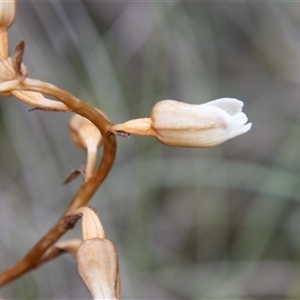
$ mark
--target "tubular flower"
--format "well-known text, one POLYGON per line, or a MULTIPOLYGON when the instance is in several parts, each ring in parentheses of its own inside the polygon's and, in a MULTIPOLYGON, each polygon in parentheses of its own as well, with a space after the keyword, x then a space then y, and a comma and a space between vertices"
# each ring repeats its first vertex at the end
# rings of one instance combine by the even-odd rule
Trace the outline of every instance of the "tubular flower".
POLYGON ((165 100, 157 103, 153 108, 151 114, 151 118, 152 122, 151 127, 155 133, 158 140, 167 145, 173 146, 196 147, 208 147, 215 146, 244 133, 250 130, 252 123, 246 124, 248 119, 246 115, 242 112, 243 102, 236 99, 227 98, 223 98, 199 105, 193 105, 171 100, 165 100))
POLYGON ((173 100, 164 100, 156 103, 152 109, 150 118, 131 120, 122 124, 115 125, 111 128, 117 132, 123 132, 136 134, 146 136, 154 136, 162 143, 170 146, 189 147, 210 147, 218 145, 228 140, 244 133, 250 130, 252 123, 246 124, 248 119, 246 115, 242 112, 243 102, 239 100, 231 98, 222 98, 202 104, 198 105, 184 103, 173 100))
POLYGON ((85 118, 75 113, 71 118, 69 122, 69 126, 72 142, 78 147, 87 151, 87 159, 85 177, 86 182, 93 174, 96 162, 97 156, 97 150, 99 146, 100 146, 102 142, 102 138, 101 134, 99 130, 92 122, 85 118))
POLYGON ((81 277, 94 299, 98 299, 115 300, 119 299, 119 279, 117 258, 117 254, 113 243, 107 239, 94 238, 83 241, 77 250, 76 255, 78 270, 81 277))

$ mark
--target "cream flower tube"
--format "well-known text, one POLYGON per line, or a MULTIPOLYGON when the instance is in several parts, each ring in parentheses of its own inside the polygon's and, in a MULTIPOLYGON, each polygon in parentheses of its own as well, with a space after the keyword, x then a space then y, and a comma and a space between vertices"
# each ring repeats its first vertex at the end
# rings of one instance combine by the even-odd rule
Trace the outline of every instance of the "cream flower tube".
POLYGON ((74 114, 71 118, 69 122, 69 126, 71 138, 74 144, 78 147, 87 151, 87 159, 85 175, 85 181, 91 178, 94 172, 97 156, 97 151, 102 142, 102 136, 99 130, 92 122, 78 114, 74 114))
POLYGON ((163 100, 155 104, 152 109, 150 118, 131 120, 123 124, 114 125, 112 129, 117 132, 123 132, 136 134, 146 136, 154 136, 162 143, 170 146, 189 147, 210 147, 218 145, 230 139, 249 131, 252 125, 251 123, 246 124, 248 119, 246 115, 242 112, 243 102, 239 100, 231 98, 223 98, 198 105, 184 103, 174 100, 163 100))
POLYGON ((161 142, 167 145, 173 146, 194 147, 210 147, 218 145, 230 139, 249 131, 252 125, 251 123, 246 124, 248 119, 246 115, 242 112, 243 102, 236 99, 228 98, 223 98, 199 105, 193 105, 171 100, 165 100, 157 103, 153 108, 151 114, 151 118, 152 122, 151 127, 155 133, 156 138, 161 142))

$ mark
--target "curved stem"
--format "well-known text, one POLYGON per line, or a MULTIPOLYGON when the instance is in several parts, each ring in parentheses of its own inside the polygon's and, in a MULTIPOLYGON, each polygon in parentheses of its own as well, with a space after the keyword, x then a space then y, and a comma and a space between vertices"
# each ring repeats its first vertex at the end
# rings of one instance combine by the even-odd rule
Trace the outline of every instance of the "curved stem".
POLYGON ((86 204, 106 177, 112 166, 116 152, 116 140, 115 136, 111 131, 111 124, 96 110, 69 93, 51 84, 28 78, 21 82, 16 80, 0 83, 0 93, 15 90, 27 90, 39 92, 50 95, 63 103, 74 112, 83 116, 93 122, 100 131, 103 137, 103 155, 99 166, 97 170, 89 180, 83 183, 77 192, 61 217, 58 221, 40 240, 27 254, 24 258, 0 274, 0 286, 1 286, 15 279, 25 273, 38 266, 39 260, 50 246, 51 246, 66 232, 71 228, 64 220, 65 216, 76 209, 86 204))

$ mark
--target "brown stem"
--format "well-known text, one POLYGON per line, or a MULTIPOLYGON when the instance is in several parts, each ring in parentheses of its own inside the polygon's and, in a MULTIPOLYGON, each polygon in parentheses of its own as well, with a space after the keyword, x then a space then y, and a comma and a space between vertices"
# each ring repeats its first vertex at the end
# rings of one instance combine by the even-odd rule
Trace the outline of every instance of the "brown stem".
POLYGON ((96 110, 67 92, 51 84, 36 80, 27 78, 20 82, 16 80, 0 83, 0 92, 7 92, 13 90, 27 90, 39 92, 50 95, 63 103, 74 112, 83 116, 93 122, 100 131, 103 138, 103 155, 99 166, 97 170, 89 180, 83 183, 64 212, 62 216, 54 226, 40 240, 27 254, 24 258, 0 274, 0 287, 34 268, 38 266, 40 259, 49 247, 51 247, 62 235, 71 228, 65 225, 64 216, 73 211, 77 208, 86 205, 86 204, 106 177, 110 170, 114 160, 116 152, 116 141, 115 136, 111 131, 111 124, 96 110))

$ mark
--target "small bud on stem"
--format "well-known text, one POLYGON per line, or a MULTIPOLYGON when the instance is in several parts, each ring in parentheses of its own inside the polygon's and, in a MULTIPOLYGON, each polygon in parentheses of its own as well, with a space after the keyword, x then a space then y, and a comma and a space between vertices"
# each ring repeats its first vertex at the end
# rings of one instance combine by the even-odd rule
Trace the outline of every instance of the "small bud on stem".
POLYGON ((78 248, 76 252, 76 260, 79 274, 92 295, 93 299, 112 299, 116 300, 119 299, 120 289, 120 283, 118 265, 118 258, 116 250, 112 242, 105 238, 105 233, 99 218, 91 208, 87 207, 82 207, 73 212, 76 214, 82 214, 82 232, 84 240, 78 248))
POLYGON ((119 292, 120 285, 119 281, 118 260, 117 253, 112 242, 107 239, 100 239, 96 238, 83 241, 77 251, 76 256, 78 271, 82 279, 92 295, 93 299, 98 299, 115 300, 119 299, 119 292))

